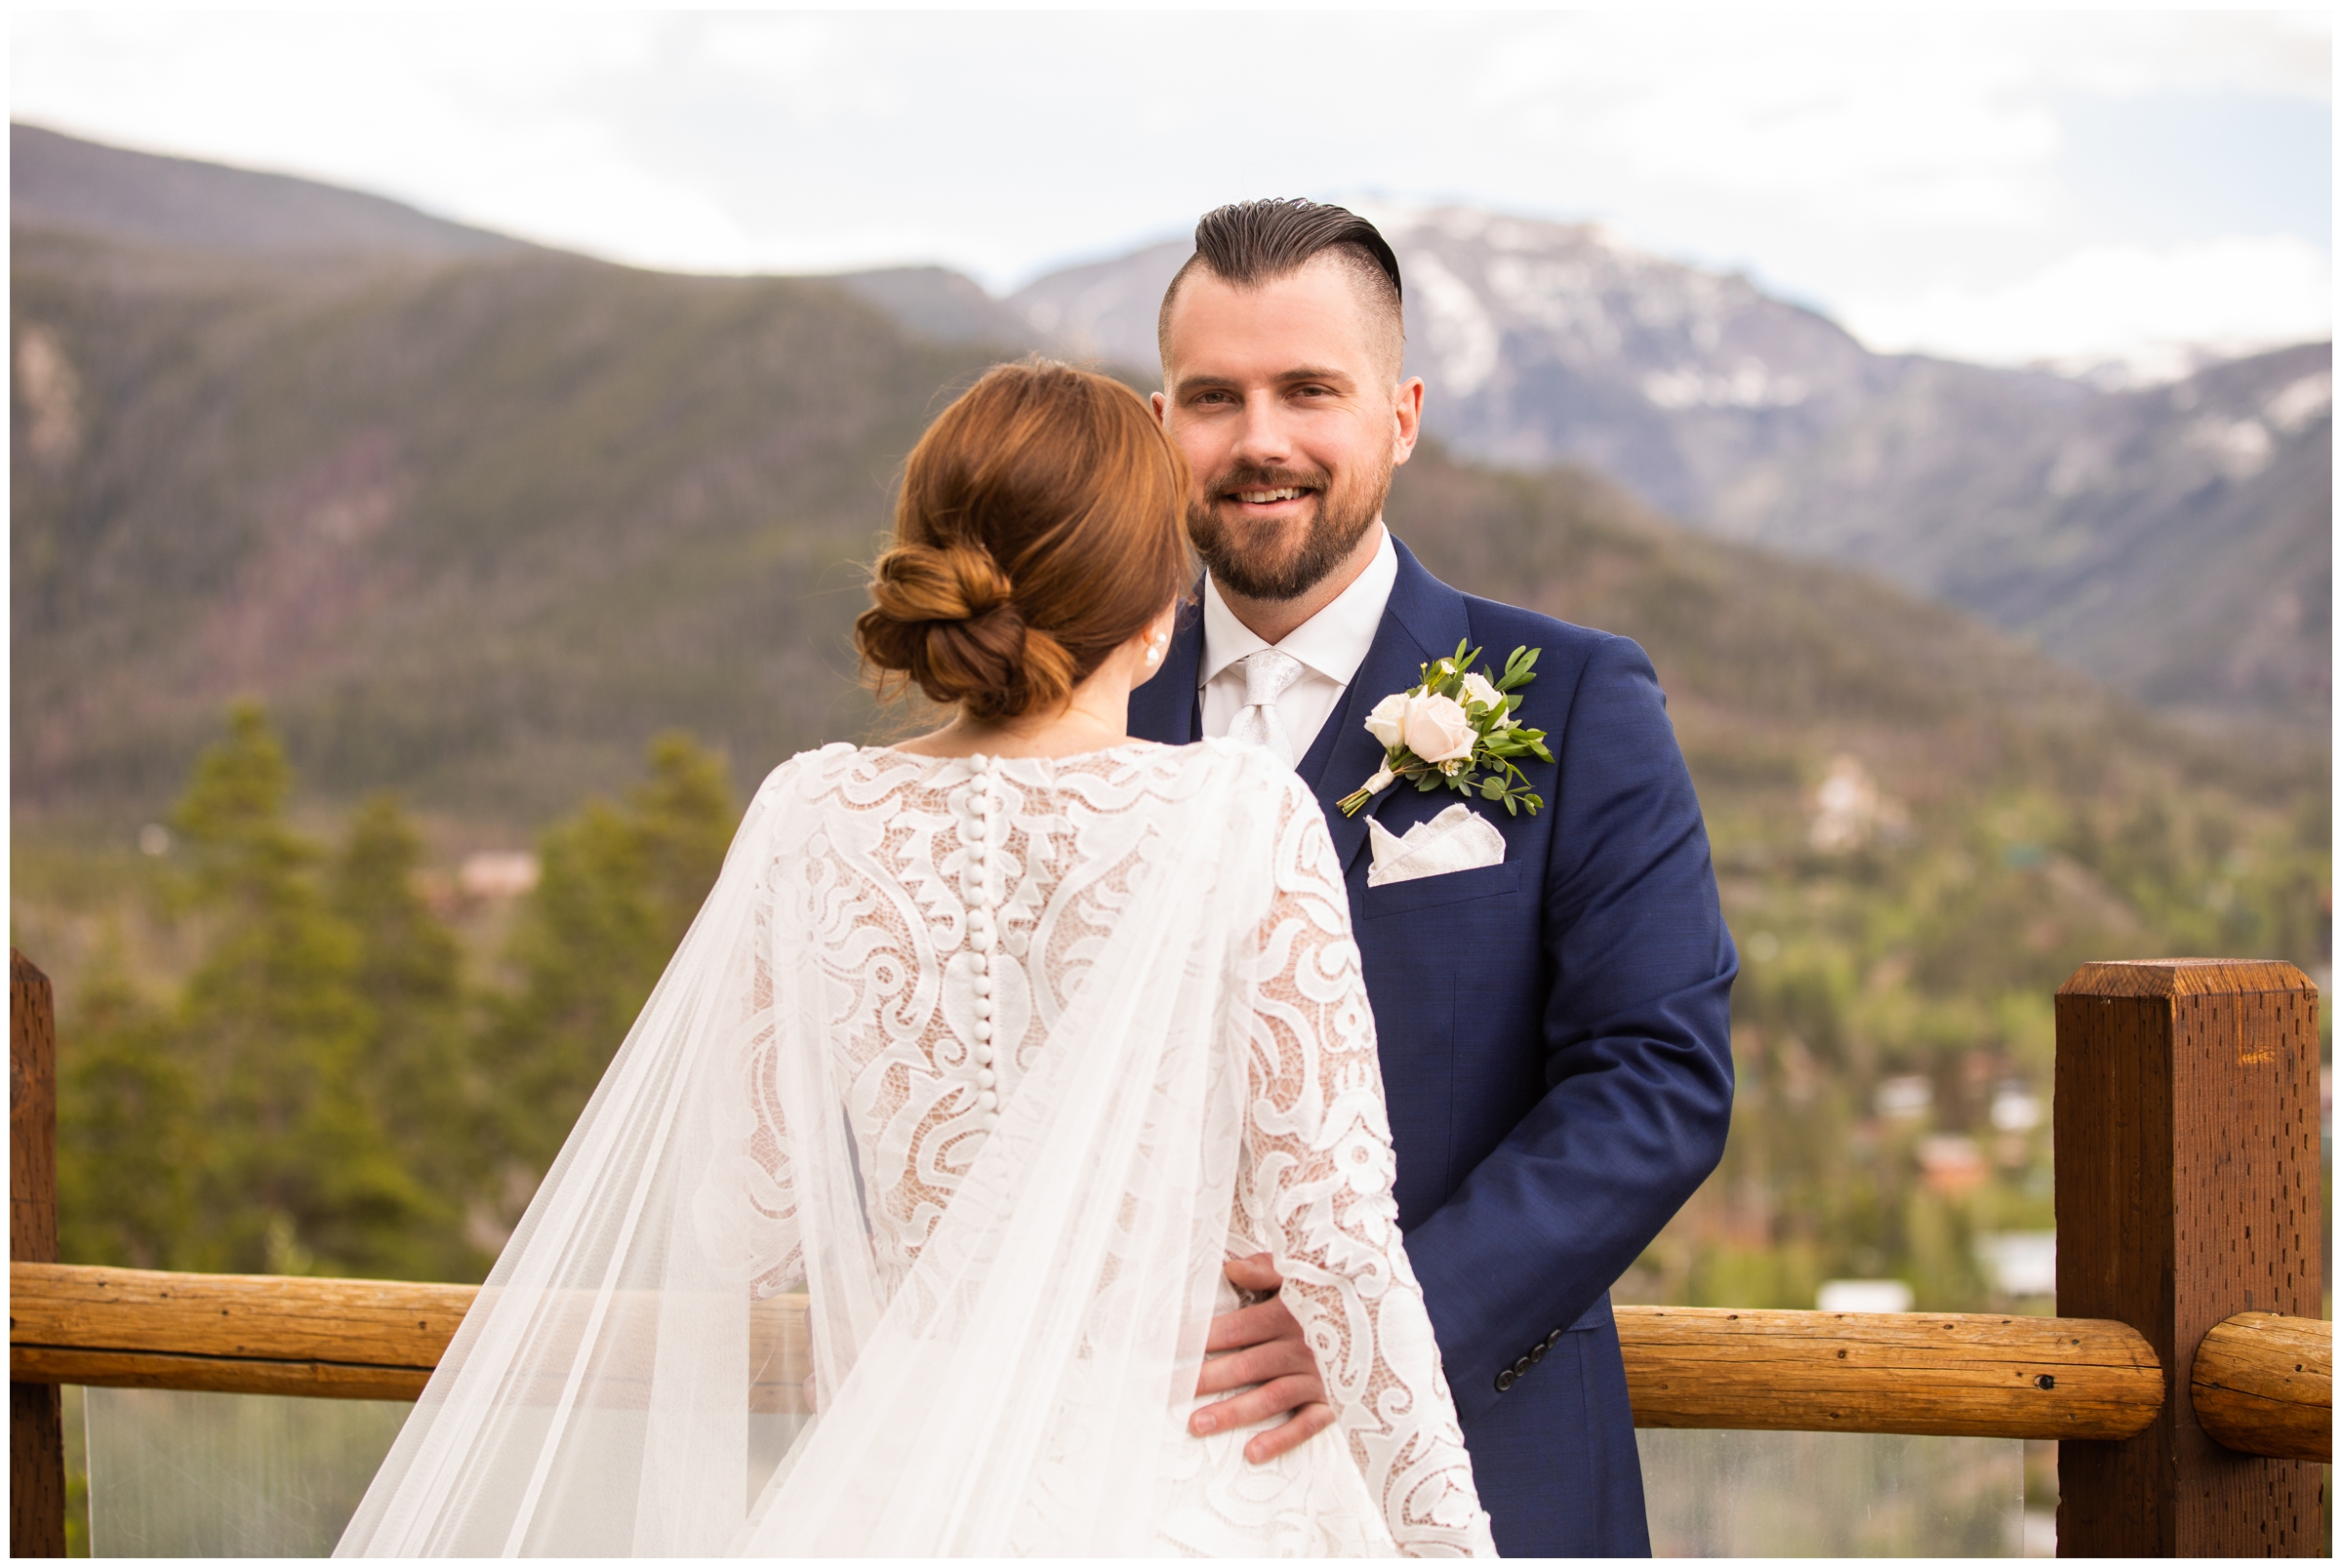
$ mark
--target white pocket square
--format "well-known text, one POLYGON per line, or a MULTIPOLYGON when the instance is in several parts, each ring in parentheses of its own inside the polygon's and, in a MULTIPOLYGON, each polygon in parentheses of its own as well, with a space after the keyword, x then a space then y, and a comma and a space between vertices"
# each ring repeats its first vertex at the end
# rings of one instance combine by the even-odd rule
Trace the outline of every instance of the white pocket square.
POLYGON ((1415 824, 1403 836, 1393 834, 1378 822, 1368 819, 1372 859, 1367 885, 1371 887, 1503 864, 1505 856, 1505 841, 1493 823, 1457 802, 1427 822, 1415 824))

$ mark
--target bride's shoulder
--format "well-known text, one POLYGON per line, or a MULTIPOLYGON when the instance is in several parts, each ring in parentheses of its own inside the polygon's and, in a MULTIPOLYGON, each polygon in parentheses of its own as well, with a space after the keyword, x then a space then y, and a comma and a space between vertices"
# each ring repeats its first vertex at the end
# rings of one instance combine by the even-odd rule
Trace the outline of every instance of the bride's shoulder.
POLYGON ((853 765, 866 749, 846 742, 834 742, 814 749, 798 752, 776 766, 766 777, 755 793, 759 798, 784 793, 792 787, 832 778, 853 765))
POLYGON ((857 802, 873 788, 886 793, 931 773, 937 766, 936 760, 894 749, 838 742, 795 754, 770 771, 754 795, 756 804, 791 802, 804 807, 841 793, 857 802))

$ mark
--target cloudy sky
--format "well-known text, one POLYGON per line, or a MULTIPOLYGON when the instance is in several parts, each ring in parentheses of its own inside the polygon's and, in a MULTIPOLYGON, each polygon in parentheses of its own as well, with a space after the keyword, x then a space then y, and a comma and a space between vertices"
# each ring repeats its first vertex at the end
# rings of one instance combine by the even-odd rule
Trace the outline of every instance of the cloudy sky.
POLYGON ((1767 287, 1829 311, 1873 344, 1995 361, 2156 357, 2177 343, 2249 347, 2331 332, 2331 24, 2326 13, 1774 14, 1317 11, 239 13, 18 12, 12 21, 13 116, 99 139, 319 178, 389 194, 451 217, 619 260, 692 270, 810 270, 939 261, 1004 291, 1049 268, 1182 231, 1209 205, 1262 193, 1455 202, 1542 217, 1599 219, 1644 248, 1707 265, 1746 268, 1767 287))

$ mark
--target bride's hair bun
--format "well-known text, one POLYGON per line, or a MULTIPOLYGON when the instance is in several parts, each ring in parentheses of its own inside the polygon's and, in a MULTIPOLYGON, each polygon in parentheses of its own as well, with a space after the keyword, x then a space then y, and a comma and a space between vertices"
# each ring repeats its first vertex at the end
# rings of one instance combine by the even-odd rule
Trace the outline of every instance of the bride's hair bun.
POLYGON ((1047 632, 1028 626, 1012 599, 1011 583, 983 545, 962 543, 940 546, 912 543, 889 548, 874 565, 871 587, 874 606, 857 623, 864 659, 882 671, 898 672, 935 702, 963 704, 976 718, 994 719, 1063 703, 1074 683, 1074 662, 1047 632))
POLYGON ((1136 635, 1186 588, 1192 576, 1181 521, 1188 482, 1184 462, 1139 396, 1118 382, 1058 363, 1037 360, 991 370, 938 419, 910 456, 897 508, 895 541, 871 569, 872 607, 857 621, 857 643, 884 697, 910 686, 988 723, 1059 707, 1110 652, 1136 635))

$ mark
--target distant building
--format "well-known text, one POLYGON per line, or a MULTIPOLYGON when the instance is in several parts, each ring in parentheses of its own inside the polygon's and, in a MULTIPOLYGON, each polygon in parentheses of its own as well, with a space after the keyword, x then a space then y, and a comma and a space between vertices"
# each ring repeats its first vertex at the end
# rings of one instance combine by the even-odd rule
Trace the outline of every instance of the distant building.
POLYGON ((1995 1288, 2001 1295, 2011 1297, 2054 1297, 2056 1290, 2056 1234, 2054 1230, 1987 1233, 1976 1237, 1976 1253, 1995 1288))
POLYGON ((540 879, 540 865, 536 855, 517 852, 481 852, 465 857, 458 871, 458 889, 467 898, 492 901, 518 898, 532 891, 540 879))
POLYGON ((1892 1119, 1916 1119, 1925 1115, 1933 1103, 1933 1087, 1930 1079, 1921 1075, 1903 1075, 1884 1079, 1878 1084, 1875 1093, 1875 1108, 1880 1116, 1892 1119))
POLYGON ((1949 1196, 1956 1196, 1981 1186, 1989 1176, 1984 1155, 1974 1138, 1958 1135, 1938 1135, 1921 1139, 1917 1152, 1923 1181, 1932 1189, 1949 1196))
POLYGON ((1897 1279, 1837 1279, 1823 1283, 1818 1293, 1817 1309, 1828 1312, 1873 1313, 1881 1312, 1905 1312, 1913 1309, 1914 1294, 1911 1285, 1897 1279))
POLYGON ((1898 837, 1908 825, 1908 813, 1901 804, 1883 794, 1863 762, 1848 753, 1835 757, 1815 795, 1815 811, 1809 825, 1808 842, 1816 852, 1838 853, 1860 849, 1876 836, 1898 837))

